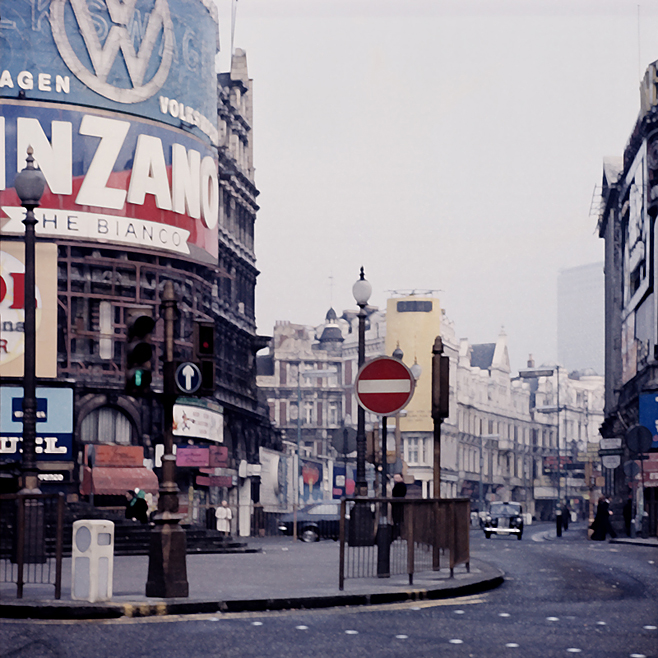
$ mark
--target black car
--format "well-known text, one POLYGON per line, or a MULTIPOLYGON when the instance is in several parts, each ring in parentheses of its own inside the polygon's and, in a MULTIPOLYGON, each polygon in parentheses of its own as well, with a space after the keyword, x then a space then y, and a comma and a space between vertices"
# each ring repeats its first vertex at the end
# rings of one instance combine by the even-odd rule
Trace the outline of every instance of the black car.
MULTIPOLYGON (((322 538, 339 540, 340 512, 340 500, 320 501, 306 506, 297 511, 298 536, 303 542, 314 542, 322 538)), ((294 521, 293 513, 283 514, 279 521, 279 530, 286 535, 293 535, 294 521)))
POLYGON ((482 527, 486 538, 489 539, 492 534, 515 535, 519 541, 522 539, 524 527, 521 504, 513 502, 493 502, 490 506, 489 510, 483 521, 482 527))

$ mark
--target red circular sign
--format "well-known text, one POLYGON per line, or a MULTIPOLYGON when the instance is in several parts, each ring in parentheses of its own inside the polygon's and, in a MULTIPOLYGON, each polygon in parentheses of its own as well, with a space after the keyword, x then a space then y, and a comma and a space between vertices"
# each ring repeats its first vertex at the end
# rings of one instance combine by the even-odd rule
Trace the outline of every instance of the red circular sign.
POLYGON ((386 356, 382 356, 364 364, 357 375, 355 385, 355 392, 358 403, 365 409, 372 413, 385 416, 393 415, 405 407, 413 396, 415 381, 410 369, 398 359, 386 356))

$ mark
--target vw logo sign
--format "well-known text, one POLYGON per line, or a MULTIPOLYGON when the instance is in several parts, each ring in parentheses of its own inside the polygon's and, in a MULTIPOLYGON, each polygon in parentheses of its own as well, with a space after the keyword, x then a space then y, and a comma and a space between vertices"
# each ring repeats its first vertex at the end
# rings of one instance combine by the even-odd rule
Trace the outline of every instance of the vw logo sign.
POLYGON ((108 99, 127 104, 142 102, 153 96, 167 80, 174 54, 174 31, 167 0, 154 0, 150 13, 136 10, 137 0, 52 0, 50 11, 51 28, 55 43, 62 58, 73 74, 89 88, 108 99), (115 61, 120 66, 125 64, 131 87, 120 87, 107 82, 111 72, 116 73, 115 61), (69 3, 80 35, 73 40, 75 49, 66 29, 69 3), (141 31, 142 37, 136 50, 134 35, 141 31), (147 72, 153 68, 157 63, 157 71, 146 81, 147 72), (117 61, 120 52, 123 60, 117 61), (106 10, 98 11, 104 5, 106 10))

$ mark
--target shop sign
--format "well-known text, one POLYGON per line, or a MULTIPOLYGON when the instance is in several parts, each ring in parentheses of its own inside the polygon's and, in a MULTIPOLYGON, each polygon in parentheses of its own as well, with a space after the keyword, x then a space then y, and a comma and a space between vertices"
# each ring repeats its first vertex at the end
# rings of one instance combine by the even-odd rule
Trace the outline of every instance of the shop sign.
POLYGON ((205 0, 105 0, 52 0, 48 2, 3 2, 2 20, 7 36, 0 51, 0 96, 16 99, 20 94, 29 100, 66 103, 108 108, 113 111, 126 112, 183 129, 217 145, 219 141, 216 114, 216 91, 215 58, 218 48, 218 20, 215 5, 205 0))
MULTIPOLYGON (((37 405, 36 442, 35 450, 38 461, 70 461, 72 457, 73 415, 73 391, 69 388, 56 388, 36 387, 37 405)), ((23 391, 22 387, 0 387, 0 461, 17 461, 21 459, 23 426, 22 413, 23 391)))
POLYGON ((176 465, 182 467, 192 467, 196 468, 209 466, 209 451, 207 447, 184 446, 178 446, 176 453, 176 465))
POLYGON ((144 467, 144 454, 143 447, 139 446, 131 446, 108 444, 96 444, 85 446, 85 463, 95 467, 144 467))

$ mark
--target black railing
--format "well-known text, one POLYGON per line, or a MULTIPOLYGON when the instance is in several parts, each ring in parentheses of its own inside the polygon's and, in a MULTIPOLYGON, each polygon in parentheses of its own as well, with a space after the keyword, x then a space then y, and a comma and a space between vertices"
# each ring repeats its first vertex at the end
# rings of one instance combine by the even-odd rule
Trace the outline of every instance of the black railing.
POLYGON ((469 499, 415 499, 351 498, 342 500, 340 526, 339 589, 343 590, 345 578, 372 578, 408 574, 410 586, 415 572, 441 569, 441 559, 447 557, 451 578, 456 565, 463 564, 470 570, 469 544, 470 504, 469 499))
POLYGON ((17 584, 17 598, 23 598, 24 585, 29 584, 54 585, 56 600, 61 596, 62 551, 64 512, 64 494, 24 494, 0 495, 0 582, 17 584))

